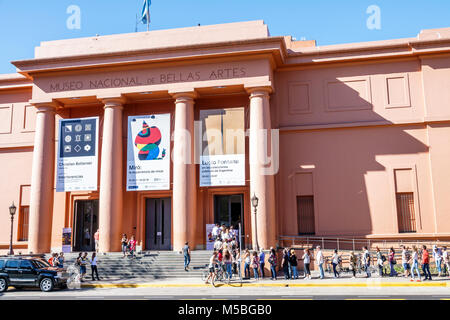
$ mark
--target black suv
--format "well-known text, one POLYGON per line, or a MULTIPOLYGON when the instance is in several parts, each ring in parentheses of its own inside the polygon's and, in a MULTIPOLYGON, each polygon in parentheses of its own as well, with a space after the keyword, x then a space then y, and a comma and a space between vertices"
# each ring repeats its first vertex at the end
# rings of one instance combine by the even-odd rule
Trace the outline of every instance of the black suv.
POLYGON ((0 257, 0 292, 3 292, 7 290, 10 285, 16 288, 31 287, 39 287, 42 291, 47 292, 52 291, 55 287, 66 288, 67 278, 65 276, 64 270, 53 267, 50 266, 45 260, 37 258, 15 257, 0 257))

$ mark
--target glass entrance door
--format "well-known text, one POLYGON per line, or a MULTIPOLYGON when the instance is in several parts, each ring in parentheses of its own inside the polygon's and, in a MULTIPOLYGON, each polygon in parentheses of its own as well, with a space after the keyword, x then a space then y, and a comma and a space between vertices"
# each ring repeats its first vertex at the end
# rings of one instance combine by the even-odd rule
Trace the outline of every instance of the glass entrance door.
POLYGON ((161 198, 159 199, 146 199, 146 249, 151 250, 171 250, 171 198, 161 198))
POLYGON ((95 249, 94 233, 98 230, 98 200, 76 200, 75 203, 74 238, 73 251, 94 251, 95 249))

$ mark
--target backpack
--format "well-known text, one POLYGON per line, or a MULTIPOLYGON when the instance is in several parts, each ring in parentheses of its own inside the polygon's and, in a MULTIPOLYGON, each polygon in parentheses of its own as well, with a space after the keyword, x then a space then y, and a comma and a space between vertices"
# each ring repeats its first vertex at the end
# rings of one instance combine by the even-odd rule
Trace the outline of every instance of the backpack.
POLYGON ((387 260, 385 255, 382 255, 381 258, 382 262, 385 262, 387 260))

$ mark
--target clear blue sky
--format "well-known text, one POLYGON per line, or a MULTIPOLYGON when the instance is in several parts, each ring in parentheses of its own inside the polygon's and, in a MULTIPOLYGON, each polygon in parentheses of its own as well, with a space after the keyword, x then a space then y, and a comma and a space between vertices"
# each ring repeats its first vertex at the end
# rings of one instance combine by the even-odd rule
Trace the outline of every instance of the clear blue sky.
MULTIPOLYGON (((444 0, 315 0, 205 0, 152 0, 151 11, 151 30, 193 26, 199 23, 203 25, 262 19, 267 23, 272 36, 291 35, 297 38, 315 39, 319 45, 414 37, 422 29, 450 27, 450 0, 444 0), (366 26, 366 21, 369 16, 365 10, 371 5, 377 5, 381 11, 381 30, 369 30, 366 26)), ((134 32, 136 15, 140 10, 144 0, 0 0, 0 73, 11 73, 16 71, 9 61, 32 58, 34 54, 34 48, 42 41, 92 36, 134 32), (66 22, 70 15, 65 12, 69 5, 78 5, 81 10, 81 28, 71 30, 66 27, 66 22)), ((145 31, 145 26, 140 24, 138 31, 145 31)))

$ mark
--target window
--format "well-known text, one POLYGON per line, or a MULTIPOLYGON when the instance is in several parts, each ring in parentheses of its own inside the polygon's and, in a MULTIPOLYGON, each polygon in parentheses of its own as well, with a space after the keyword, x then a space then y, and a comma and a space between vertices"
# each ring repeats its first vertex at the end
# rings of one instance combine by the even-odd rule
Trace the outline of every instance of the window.
POLYGON ((30 261, 26 260, 22 260, 20 264, 20 268, 23 269, 32 269, 32 265, 30 261))
POLYGON ((314 196, 297 196, 297 211, 298 231, 299 235, 315 235, 314 200, 314 196))
POLYGON ((0 268, 1 270, 4 266, 4 262, 6 262, 4 260, 0 260, 0 268))
POLYGON ((4 267, 9 268, 18 268, 19 262, 19 260, 9 260, 6 262, 6 266, 4 267))
POLYGON ((397 210, 399 233, 405 233, 416 232, 416 223, 414 205, 414 194, 411 192, 406 192, 402 193, 396 193, 397 210))
POLYGON ((18 224, 19 222, 18 229, 18 240, 21 241, 26 241, 28 240, 28 236, 29 216, 29 206, 21 206, 19 210, 19 217, 18 224))

